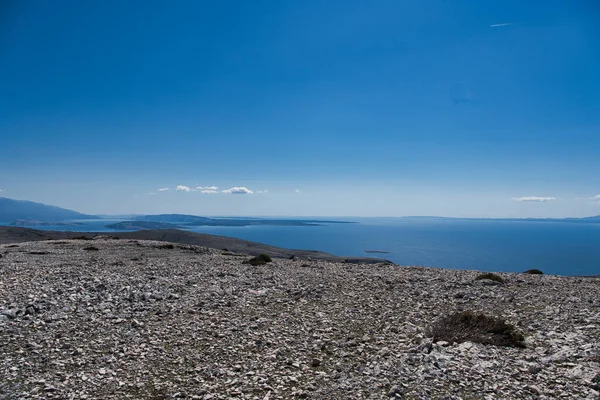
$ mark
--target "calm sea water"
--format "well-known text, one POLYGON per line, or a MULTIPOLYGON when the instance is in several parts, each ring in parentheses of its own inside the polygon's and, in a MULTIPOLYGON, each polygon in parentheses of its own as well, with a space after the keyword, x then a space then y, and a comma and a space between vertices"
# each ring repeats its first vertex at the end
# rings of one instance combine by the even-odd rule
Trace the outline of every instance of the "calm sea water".
MULTIPOLYGON (((440 220, 377 218, 359 218, 355 224, 337 224, 313 227, 258 226, 244 227, 195 227, 192 231, 239 238, 285 248, 317 250, 344 256, 371 256, 385 258, 402 265, 417 265, 459 269, 472 269, 490 271, 518 272, 533 268, 538 268, 549 274, 568 275, 600 275, 600 224, 580 224, 553 222, 518 222, 479 220, 440 220), (369 254, 364 250, 376 250, 389 252, 386 254, 369 254)), ((60 226, 38 227, 43 229, 111 232, 103 226, 116 220, 82 221, 82 226, 60 226)))

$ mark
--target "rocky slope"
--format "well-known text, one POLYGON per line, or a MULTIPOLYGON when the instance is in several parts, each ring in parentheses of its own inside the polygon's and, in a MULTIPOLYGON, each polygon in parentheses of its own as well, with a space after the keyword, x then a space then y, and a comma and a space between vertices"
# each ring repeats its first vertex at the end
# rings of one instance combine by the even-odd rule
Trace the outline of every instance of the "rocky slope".
MULTIPOLYGON (((132 232, 112 232, 108 235, 114 238, 124 239, 164 241, 211 248, 253 255, 267 254, 273 257, 284 258, 298 257, 299 258, 338 262, 369 263, 390 262, 381 258, 365 257, 342 257, 318 251, 287 249, 230 237, 198 233, 176 229, 157 229, 153 230, 144 230, 132 232)), ((107 233, 93 232, 53 231, 47 231, 18 227, 0 226, 0 244, 6 244, 32 241, 76 239, 81 238, 93 238, 100 235, 107 235, 107 233)))
POLYGON ((196 399, 461 399, 598 399, 600 386, 600 279, 504 274, 505 285, 486 280, 475 281, 478 272, 406 267, 276 259, 263 267, 241 263, 247 258, 195 246, 149 241, 96 239, 31 242, 0 246, 0 398, 121 399, 191 398, 196 399), (526 349, 470 343, 433 343, 427 332, 434 320, 455 310, 476 310, 503 317, 526 335, 526 349))

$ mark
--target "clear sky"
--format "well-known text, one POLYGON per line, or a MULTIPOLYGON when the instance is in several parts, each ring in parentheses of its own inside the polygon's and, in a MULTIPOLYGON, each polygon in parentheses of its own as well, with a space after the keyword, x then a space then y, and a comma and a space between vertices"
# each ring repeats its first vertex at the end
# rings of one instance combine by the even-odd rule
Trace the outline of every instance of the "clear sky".
POLYGON ((583 216, 600 214, 600 173, 600 5, 597 1, 397 0, 382 1, 328 0, 58 1, 0 1, 0 196, 37 201, 90 213, 191 213, 200 215, 489 216, 583 216))

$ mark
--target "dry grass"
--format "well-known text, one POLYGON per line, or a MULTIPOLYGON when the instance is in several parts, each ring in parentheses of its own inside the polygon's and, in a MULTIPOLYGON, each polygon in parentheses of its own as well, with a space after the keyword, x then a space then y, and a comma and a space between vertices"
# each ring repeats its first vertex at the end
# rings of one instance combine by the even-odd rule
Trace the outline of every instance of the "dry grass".
POLYGON ((522 272, 525 274, 534 274, 541 275, 544 273, 541 270, 537 269, 529 269, 529 270, 522 272))
POLYGON ((481 280, 486 279, 501 283, 505 283, 505 280, 500 276, 496 274, 492 273, 484 273, 479 275, 474 279, 477 280, 481 280))
POLYGON ((459 343, 469 341, 489 345, 516 347, 525 348, 524 337, 513 325, 507 323, 501 319, 489 316, 482 313, 477 313, 470 311, 464 311, 448 315, 438 320, 432 327, 430 332, 434 341, 446 341, 450 343, 454 342, 459 343))
POLYGON ((255 266, 264 265, 270 262, 272 262, 272 260, 270 256, 265 254, 261 254, 257 256, 243 262, 245 264, 249 264, 255 266))

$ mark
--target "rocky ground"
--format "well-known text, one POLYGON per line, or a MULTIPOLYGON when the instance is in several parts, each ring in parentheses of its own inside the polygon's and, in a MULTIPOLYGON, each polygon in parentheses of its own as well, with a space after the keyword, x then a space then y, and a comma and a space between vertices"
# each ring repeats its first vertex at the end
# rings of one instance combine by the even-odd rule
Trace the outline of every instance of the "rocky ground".
POLYGON ((261 267, 241 263, 247 258, 199 247, 148 241, 96 239, 31 242, 0 246, 0 398, 97 399, 155 399, 178 398, 207 399, 505 399, 600 399, 600 279, 513 274, 501 274, 506 284, 474 279, 479 272, 395 266, 382 264, 368 265, 280 259, 261 267), (506 319, 526 335, 526 349, 466 343, 432 342, 427 330, 439 317, 458 310, 483 311, 506 319))

